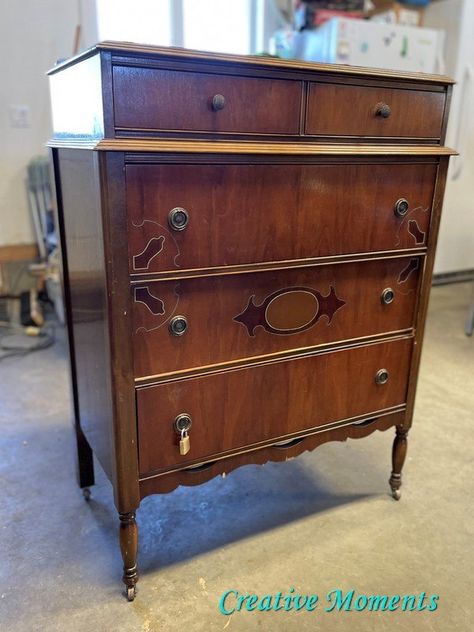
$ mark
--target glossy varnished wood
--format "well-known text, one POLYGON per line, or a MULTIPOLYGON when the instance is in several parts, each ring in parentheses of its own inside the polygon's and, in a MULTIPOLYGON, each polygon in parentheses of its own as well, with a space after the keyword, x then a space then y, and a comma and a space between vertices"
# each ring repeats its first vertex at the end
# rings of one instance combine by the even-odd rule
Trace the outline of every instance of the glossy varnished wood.
POLYGON ((353 164, 342 162, 328 165, 129 165, 126 170, 130 273, 149 273, 161 271, 194 269, 362 252, 394 250, 423 247, 427 234, 437 165, 431 164, 353 164), (189 226, 179 233, 169 229, 168 214, 174 207, 183 207, 189 212, 189 226), (394 213, 395 202, 403 197, 410 201, 409 215, 400 219, 394 213), (410 221, 415 221, 425 236, 419 243, 408 230, 410 221), (140 256, 150 244, 151 239, 160 250, 151 248, 149 261, 140 256))
POLYGON ((283 69, 295 74, 299 70, 305 71, 322 72, 326 74, 339 76, 341 80, 346 76, 352 76, 377 77, 385 79, 414 81, 418 85, 425 82, 429 84, 451 85, 455 82, 448 76, 416 72, 399 71, 387 69, 350 66, 351 65, 326 64, 296 60, 287 60, 275 57, 240 55, 235 55, 186 49, 177 47, 166 47, 129 42, 109 41, 104 41, 59 64, 50 70, 48 74, 52 75, 93 55, 100 51, 110 52, 122 59, 128 59, 129 63, 135 63, 137 57, 147 58, 162 59, 169 63, 175 61, 181 63, 189 61, 199 62, 206 66, 213 62, 220 64, 235 63, 234 72, 238 72, 239 67, 260 67, 267 72, 283 69))
POLYGON ((413 90, 405 90, 364 86, 312 83, 309 90, 305 132, 310 135, 337 135, 356 137, 388 137, 429 138, 435 141, 440 138, 442 127, 446 97, 444 93, 413 90), (377 114, 378 104, 388 105, 391 111, 387 119, 377 114))
POLYGON ((314 138, 301 139, 297 142, 279 142, 275 141, 255 142, 249 140, 229 141, 228 139, 206 140, 182 138, 182 140, 158 139, 137 136, 132 138, 107 138, 103 139, 83 138, 53 138, 46 144, 54 149, 67 147, 89 150, 127 152, 135 163, 139 157, 143 157, 143 152, 152 152, 157 155, 149 158, 148 162, 155 162, 160 154, 189 154, 212 157, 224 155, 229 156, 252 156, 259 155, 291 157, 349 156, 351 157, 368 156, 390 157, 395 156, 424 157, 429 156, 448 156, 457 155, 456 151, 445 146, 429 144, 397 144, 389 143, 371 144, 367 143, 315 142, 314 138))
POLYGON ((302 97, 302 83, 298 81, 288 81, 194 73, 144 68, 135 68, 115 66, 113 72, 115 123, 117 128, 127 128, 194 131, 251 133, 283 135, 288 134, 297 135, 299 131, 299 119, 302 97), (216 94, 225 98, 224 109, 215 111, 212 106, 212 100, 216 94), (280 103, 279 107, 274 107, 274 103, 280 103))
POLYGON ((263 464, 270 461, 277 462, 286 461, 292 459, 306 451, 310 451, 329 441, 345 441, 349 439, 357 439, 366 437, 377 430, 384 431, 394 426, 402 421, 405 416, 403 411, 364 420, 364 419, 328 430, 318 429, 313 433, 294 440, 284 445, 252 448, 234 455, 221 457, 205 462, 202 466, 180 469, 172 472, 145 477, 140 480, 140 489, 141 497, 156 493, 169 493, 179 486, 193 486, 202 484, 219 475, 223 476, 242 466, 250 464, 263 464))
POLYGON ((139 504, 137 453, 137 433, 135 421, 135 403, 133 389, 133 353, 130 335, 131 327, 131 304, 126 273, 127 263, 123 255, 127 246, 127 239, 125 201, 124 158, 122 154, 102 154, 100 165, 102 201, 101 206, 104 237, 104 257, 107 293, 108 337, 107 341, 111 356, 109 392, 112 398, 113 424, 111 429, 112 433, 116 483, 114 487, 115 502, 120 513, 134 511, 139 504))
POLYGON ((309 268, 243 275, 224 276, 162 282, 139 283, 132 287, 133 315, 133 340, 135 377, 143 377, 270 354, 360 337, 366 337, 409 329, 413 326, 419 275, 423 265, 423 258, 405 258, 349 263, 309 268), (170 332, 171 319, 180 314, 187 319, 188 327, 183 335, 177 336, 170 332), (389 304, 382 303, 382 293, 387 288, 393 288, 394 300, 389 304), (260 324, 250 329, 251 322, 260 324), (271 305, 264 303, 271 296, 271 305), (309 292, 320 292, 319 297, 309 292))
POLYGON ((368 414, 405 403, 412 344, 411 337, 397 341, 377 344, 282 362, 264 367, 259 366, 200 378, 192 378, 163 385, 142 388, 137 391, 137 408, 139 432, 139 457, 141 474, 145 474, 207 457, 274 438, 279 438, 349 417, 368 414), (185 412, 192 416, 191 451, 184 457, 179 454, 178 439, 173 423, 176 416, 185 412), (389 382, 381 386, 375 383, 375 374, 384 367, 390 374, 389 382))
POLYGON ((70 322, 71 347, 74 351, 74 383, 80 429, 109 477, 115 479, 115 456, 111 438, 113 422, 112 403, 112 394, 110 390, 110 354, 108 344, 108 323, 101 201, 98 154, 62 149, 55 158, 56 176, 61 193, 61 203, 58 208, 64 233, 64 252, 67 256, 66 279, 68 290, 66 294, 66 305, 70 322))
POLYGON ((128 599, 133 599, 137 577, 137 532, 135 512, 143 496, 199 483, 248 463, 284 460, 328 441, 361 438, 377 430, 397 427, 390 484, 397 498, 406 451, 406 435, 412 421, 424 326, 449 155, 455 153, 444 145, 452 82, 447 77, 253 57, 244 57, 106 42, 52 69, 54 127, 53 150, 73 380, 80 485, 93 482, 92 448, 112 482, 120 521, 120 541, 128 599), (190 452, 181 456, 173 421, 181 413, 191 414, 190 452), (172 231, 167 219, 171 208, 184 207, 190 220, 184 231, 172 231), (188 327, 182 337, 169 334, 171 318, 184 315, 188 327), (410 212, 403 219, 393 212, 398 199, 407 198, 410 212), (384 305, 380 294, 394 289, 394 300, 384 305), (375 114, 384 103, 385 118, 375 114))

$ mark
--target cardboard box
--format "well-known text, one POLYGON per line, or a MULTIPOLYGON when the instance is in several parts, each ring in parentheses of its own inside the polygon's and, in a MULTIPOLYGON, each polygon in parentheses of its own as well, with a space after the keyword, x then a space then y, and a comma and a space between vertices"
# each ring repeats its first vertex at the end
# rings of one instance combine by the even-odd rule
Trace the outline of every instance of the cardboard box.
POLYGON ((404 26, 423 26, 423 19, 424 9, 419 6, 390 1, 378 0, 371 0, 375 7, 373 10, 369 11, 368 15, 372 21, 387 24, 396 24, 404 26))

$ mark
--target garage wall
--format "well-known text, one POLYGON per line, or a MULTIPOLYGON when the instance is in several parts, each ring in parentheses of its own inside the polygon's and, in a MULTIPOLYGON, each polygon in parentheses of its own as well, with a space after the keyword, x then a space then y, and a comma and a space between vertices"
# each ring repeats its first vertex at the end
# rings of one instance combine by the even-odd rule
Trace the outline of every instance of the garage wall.
POLYGON ((94 30, 95 19, 94 0, 2 0, 0 7, 0 107, 0 246, 35 242, 25 188, 25 168, 32 157, 45 152, 44 145, 51 133, 48 79, 44 74, 58 59, 70 56, 73 48, 75 28, 82 14, 86 29, 80 47, 91 45, 96 37, 94 30), (18 109, 12 111, 11 105, 18 109))
POLYGON ((446 73, 454 78, 458 83, 454 87, 446 144, 458 150, 462 156, 452 158, 447 181, 435 267, 435 274, 447 274, 474 269, 474 120, 472 116, 474 105, 474 0, 442 0, 430 5, 425 15, 425 24, 429 27, 445 29, 447 33, 445 54, 446 62, 446 73))

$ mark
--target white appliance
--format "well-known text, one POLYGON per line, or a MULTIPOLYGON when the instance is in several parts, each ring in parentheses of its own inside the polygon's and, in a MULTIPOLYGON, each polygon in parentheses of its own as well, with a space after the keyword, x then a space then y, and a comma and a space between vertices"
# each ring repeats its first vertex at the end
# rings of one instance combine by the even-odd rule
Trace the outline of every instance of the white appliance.
POLYGON ((435 274, 452 273, 474 269, 474 0, 442 0, 431 3, 426 9, 424 19, 425 25, 446 29, 446 73, 454 78, 457 83, 454 87, 446 143, 460 152, 460 156, 452 158, 447 182, 435 266, 435 274))
POLYGON ((444 73, 443 55, 444 35, 443 30, 384 24, 364 20, 341 18, 332 18, 317 29, 303 31, 297 35, 295 45, 295 56, 310 61, 356 65, 408 71, 419 71, 431 73, 444 73))

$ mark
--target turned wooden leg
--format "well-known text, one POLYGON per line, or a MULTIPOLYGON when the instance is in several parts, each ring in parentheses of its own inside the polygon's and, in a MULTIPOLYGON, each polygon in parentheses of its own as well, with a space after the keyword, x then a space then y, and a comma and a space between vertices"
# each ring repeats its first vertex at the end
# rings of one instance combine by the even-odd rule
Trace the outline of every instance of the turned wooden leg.
POLYGON ((407 440, 408 430, 402 426, 396 426, 396 434, 392 450, 392 470, 389 482, 392 491, 392 495, 395 500, 399 500, 401 496, 400 488, 402 484, 401 475, 402 470, 406 456, 407 448, 407 440))
POLYGON ((90 498, 90 486, 94 485, 95 480, 94 477, 93 453, 86 438, 85 437, 80 426, 76 424, 75 429, 76 433, 77 451, 77 478, 78 484, 83 491, 84 499, 89 500, 90 498))
POLYGON ((123 567, 124 573, 122 579, 126 587, 128 601, 134 601, 136 589, 136 584, 138 580, 137 558, 138 538, 138 529, 135 518, 135 512, 119 513, 120 523, 120 546, 123 562, 123 567))

